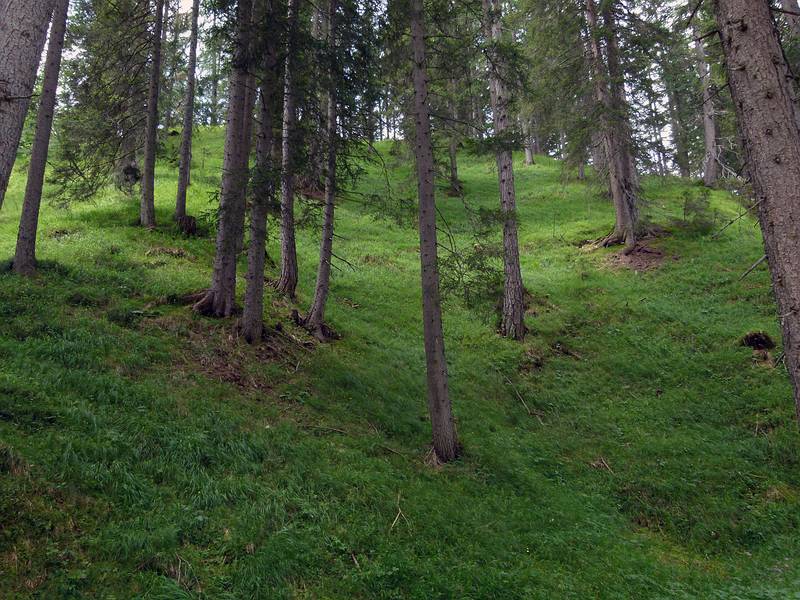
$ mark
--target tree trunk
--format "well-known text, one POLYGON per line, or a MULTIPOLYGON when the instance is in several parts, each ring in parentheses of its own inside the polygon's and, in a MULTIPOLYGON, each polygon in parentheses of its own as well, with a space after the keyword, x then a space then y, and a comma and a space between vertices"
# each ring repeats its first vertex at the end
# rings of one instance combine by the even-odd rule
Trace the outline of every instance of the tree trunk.
POLYGON ((45 66, 42 93, 37 114, 37 120, 29 167, 13 266, 15 273, 32 276, 36 268, 35 247, 41 198, 50 138, 56 102, 56 96, 68 10, 69 0, 57 0, 54 8, 45 66))
POLYGON ((243 167, 243 136, 246 129, 248 72, 250 59, 249 30, 251 26, 252 0, 239 0, 236 11, 237 27, 236 43, 229 86, 229 97, 220 199, 219 219, 216 244, 216 252, 211 287, 201 300, 195 304, 194 310, 208 316, 225 317, 232 315, 235 310, 236 266, 239 240, 243 226, 245 196, 243 192, 247 184, 247 172, 243 167))
POLYGON ((427 373, 428 407, 431 419, 434 451, 440 461, 449 462, 459 455, 459 444, 448 392, 448 378, 444 344, 439 290, 434 175, 434 166, 428 105, 428 78, 426 68, 423 0, 411 0, 411 42, 413 53, 412 75, 414 90, 415 128, 416 145, 415 149, 418 184, 420 249, 424 339, 427 373))
POLYGON ((53 0, 4 0, 0 5, 0 208, 2 206, 11 173, 16 157, 25 119, 35 83, 37 70, 54 4, 53 0))
POLYGON ((153 37, 153 42, 147 106, 147 118, 144 153, 144 159, 141 190, 140 217, 140 225, 145 227, 152 228, 156 225, 154 200, 155 166, 158 126, 158 100, 161 75, 161 50, 164 0, 156 0, 156 9, 153 37))
MULTIPOLYGON (((212 53, 211 78, 210 118, 210 125, 215 126, 219 125, 219 116, 218 112, 219 108, 219 53, 213 48, 212 53)), ((216 11, 214 11, 212 18, 212 29, 216 29, 216 11)))
POLYGON ((800 421, 800 237, 797 232, 800 221, 800 132, 795 120, 795 110, 789 75, 768 3, 749 0, 715 0, 714 10, 723 50, 729 83, 754 192, 758 205, 759 218, 781 325, 787 369, 793 386, 797 417, 800 421))
MULTIPOLYGON (((613 232, 600 241, 600 245, 611 245, 624 242, 626 252, 632 251, 636 241, 636 230, 638 215, 635 178, 632 172, 632 161, 629 144, 626 140, 628 129, 627 124, 618 104, 622 87, 619 71, 606 70, 600 46, 596 7, 594 0, 586 0, 586 15, 589 28, 589 39, 596 99, 601 108, 601 125, 604 156, 608 172, 609 186, 615 210, 615 226, 613 232)), ((607 46, 612 55, 616 45, 608 43, 607 46)), ((611 32, 607 32, 609 43, 614 39, 611 32)))
MULTIPOLYGON (((703 183, 707 186, 712 186, 717 182, 719 169, 718 162, 717 129, 713 103, 714 91, 709 66, 706 59, 702 41, 695 41, 696 67, 702 86, 702 111, 705 151, 703 163, 703 183)), ((696 24, 693 28, 694 37, 698 38, 700 33, 696 24)))
POLYGON ((667 81, 667 78, 664 78, 667 95, 667 103, 668 111, 672 133, 672 138, 675 150, 674 162, 678 168, 679 176, 688 178, 690 176, 688 151, 686 145, 685 131, 680 118, 681 110, 681 104, 680 95, 674 91, 667 81))
POLYGON ((243 313, 241 327, 243 336, 250 343, 256 343, 263 338, 264 276, 266 254, 268 212, 274 201, 275 190, 273 168, 275 161, 273 154, 276 139, 273 131, 276 112, 279 107, 279 63, 276 24, 276 16, 273 2, 264 2, 262 6, 265 14, 257 16, 257 21, 266 23, 265 37, 266 47, 263 57, 259 110, 259 127, 256 140, 256 165, 253 183, 250 218, 250 241, 248 249, 248 266, 243 313))
POLYGON ((180 0, 174 4, 173 15, 171 21, 171 37, 168 43, 168 49, 169 65, 166 73, 164 95, 167 101, 165 108, 165 112, 163 121, 165 133, 168 135, 170 130, 175 124, 175 115, 173 96, 175 79, 177 75, 179 54, 178 50, 180 38, 179 20, 180 12, 180 0))
MULTIPOLYGON (((501 71, 501 56, 495 50, 490 60, 489 86, 493 116, 493 125, 494 135, 501 145, 496 154, 500 193, 500 202, 504 220, 503 232, 504 284, 503 304, 500 329, 501 335, 520 341, 525 335, 523 287, 520 264, 516 216, 516 203, 512 151, 507 147, 508 141, 502 138, 509 128, 508 104, 510 99, 501 71)), ((487 37, 496 45, 501 42, 501 7, 500 0, 483 0, 484 25, 487 37)))
POLYGON ((313 303, 305 320, 305 327, 319 339, 324 341, 330 337, 324 323, 324 315, 330 284, 330 277, 334 231, 334 219, 336 184, 337 117, 336 77, 333 73, 336 49, 335 34, 337 0, 329 0, 327 23, 328 49, 332 63, 331 67, 330 84, 327 95, 327 121, 326 126, 327 154, 326 158, 323 225, 320 246, 320 257, 313 303))
POLYGON ((240 190, 241 198, 239 204, 241 212, 236 224, 236 255, 240 254, 244 246, 244 235, 245 217, 247 205, 247 193, 250 169, 250 156, 252 148, 253 113, 257 92, 254 74, 249 73, 245 86, 245 101, 239 155, 240 160, 239 169, 243 173, 244 183, 240 190))
POLYGON ((176 204, 175 219, 180 223, 186 216, 186 199, 188 187, 190 183, 190 175, 192 151, 192 141, 194 117, 194 102, 196 75, 196 68, 198 29, 199 0, 193 0, 191 19, 191 25, 189 59, 187 67, 187 79, 184 106, 183 124, 176 204))
POLYGON ((296 106, 294 72, 296 58, 299 0, 289 0, 288 9, 288 22, 289 30, 285 63, 284 84, 284 99, 282 147, 281 193, 281 275, 275 287, 278 291, 294 299, 298 280, 298 268, 296 250, 294 214, 294 182, 295 177, 293 159, 294 130, 296 119, 296 106))

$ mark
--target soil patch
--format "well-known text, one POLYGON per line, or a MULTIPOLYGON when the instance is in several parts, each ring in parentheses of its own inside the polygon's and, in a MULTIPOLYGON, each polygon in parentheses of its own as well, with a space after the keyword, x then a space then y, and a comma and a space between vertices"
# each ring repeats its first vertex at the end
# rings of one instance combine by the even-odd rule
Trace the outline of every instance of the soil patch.
MULTIPOLYGON (((613 267, 626 268, 639 272, 651 270, 660 266, 668 257, 662 250, 649 245, 646 241, 638 242, 631 251, 626 254, 622 251, 617 252, 609 256, 607 260, 609 265, 613 267)), ((677 260, 678 256, 673 256, 672 259, 677 260)))

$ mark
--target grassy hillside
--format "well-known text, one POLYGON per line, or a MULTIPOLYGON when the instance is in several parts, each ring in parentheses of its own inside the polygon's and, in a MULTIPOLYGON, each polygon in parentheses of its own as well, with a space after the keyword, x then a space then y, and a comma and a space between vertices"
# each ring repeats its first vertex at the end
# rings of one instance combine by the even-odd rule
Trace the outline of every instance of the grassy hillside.
MULTIPOLYGON (((0 279, 0 597, 61 598, 790 598, 800 589, 800 446, 786 373, 738 344, 744 333, 760 329, 779 339, 766 269, 738 278, 763 253, 754 221, 745 218, 717 237, 673 223, 684 214, 684 193, 699 194, 698 187, 674 179, 644 181, 650 218, 671 231, 649 242, 651 268, 637 271, 619 263, 611 250, 587 252, 578 243, 609 231, 612 209, 590 186, 564 180, 559 163, 542 157, 533 168, 516 164, 523 274, 531 299, 524 346, 497 337, 491 299, 469 306, 455 297, 446 302, 445 325, 453 404, 466 454, 457 463, 436 469, 426 464, 430 433, 426 415, 416 232, 351 199, 338 207, 336 253, 354 265, 335 272, 328 316, 342 340, 309 348, 303 333, 289 326, 290 304, 276 296, 267 301, 268 323, 284 322, 285 331, 257 349, 237 339, 234 322, 197 318, 178 299, 208 284, 214 239, 179 237, 170 221, 177 170, 166 161, 157 170, 158 230, 136 228, 138 201, 114 193, 68 210, 45 206, 40 232, 41 275, 30 281, 3 271, 0 279)), ((196 149, 190 212, 209 213, 220 170, 222 132, 206 131, 196 149)), ((471 208, 496 206, 496 177, 491 158, 461 157, 460 171, 471 208)), ((24 178, 17 173, 0 216, 0 256, 12 256, 24 178)), ((311 228, 299 233, 301 280, 298 308, 304 312, 313 290, 318 236, 311 228)), ((439 196, 441 213, 460 246, 472 244, 468 215, 461 200, 439 196)), ((410 196, 410 166, 383 147, 394 197, 410 196)), ((740 210, 734 198, 714 191, 710 214, 719 226, 740 210)), ((386 196, 386 176, 373 166, 359 190, 386 196)), ((270 255, 277 258, 276 231, 271 231, 270 255)))

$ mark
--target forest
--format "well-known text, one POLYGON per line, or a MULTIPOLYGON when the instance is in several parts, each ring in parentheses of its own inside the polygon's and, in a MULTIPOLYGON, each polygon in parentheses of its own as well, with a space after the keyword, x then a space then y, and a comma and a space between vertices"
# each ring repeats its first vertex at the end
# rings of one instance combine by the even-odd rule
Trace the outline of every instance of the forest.
POLYGON ((788 0, 0 0, 0 598, 753 599, 800 598, 800 7, 788 0))

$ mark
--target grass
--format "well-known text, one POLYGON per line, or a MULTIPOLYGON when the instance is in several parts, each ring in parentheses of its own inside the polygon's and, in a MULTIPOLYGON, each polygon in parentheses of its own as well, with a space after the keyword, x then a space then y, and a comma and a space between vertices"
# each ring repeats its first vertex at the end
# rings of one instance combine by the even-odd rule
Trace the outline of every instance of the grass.
MULTIPOLYGON (((355 266, 335 273, 327 318, 344 339, 310 350, 282 335, 255 349, 236 339, 234 322, 198 318, 175 299, 208 285, 214 240, 179 236, 170 221, 177 170, 165 160, 157 169, 157 230, 136 228, 137 202, 109 189, 101 198, 65 210, 45 206, 40 229, 40 274, 30 281, 4 271, 0 281, 0 598, 784 598, 799 597, 800 443, 785 369, 758 362, 738 341, 748 331, 763 330, 780 339, 765 268, 737 280, 762 253, 758 231, 747 217, 718 237, 681 227, 650 243, 668 258, 657 268, 639 272, 610 263, 611 251, 585 252, 577 242, 604 234, 612 222, 611 208, 590 185, 564 179, 559 162, 542 157, 533 168, 516 163, 523 276, 532 299, 524 345, 498 338, 491 299, 469 306, 455 297, 446 301, 445 324, 452 399, 466 454, 454 464, 437 469, 425 465, 430 433, 426 417, 416 230, 379 216, 362 202, 346 201, 338 208, 336 252, 355 266)), ((211 211, 220 169, 222 133, 204 130, 198 141, 189 206, 193 215, 211 211)), ((645 179, 648 215, 667 226, 682 213, 683 194, 700 188, 679 179, 645 179)), ((496 176, 491 158, 462 156, 459 164, 470 207, 496 205, 496 176)), ((298 236, 301 273, 298 308, 305 311, 313 290, 318 234, 309 228, 298 236)), ((11 257, 24 181, 17 173, 0 216, 0 253, 11 257)), ((439 207, 460 246, 472 243, 463 202, 439 194, 439 207)), ((410 166, 382 145, 395 195, 411 195, 410 166)), ((288 325, 292 305, 272 295, 266 300, 267 322, 282 321, 292 337, 304 336, 288 325)), ((711 193, 717 226, 740 211, 737 202, 724 192, 711 193)), ((361 184, 362 192, 385 195, 385 177, 373 166, 361 184)), ((278 255, 274 229, 269 253, 278 255)))

